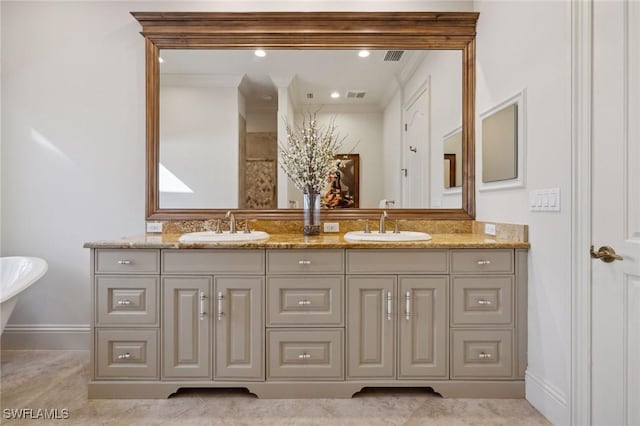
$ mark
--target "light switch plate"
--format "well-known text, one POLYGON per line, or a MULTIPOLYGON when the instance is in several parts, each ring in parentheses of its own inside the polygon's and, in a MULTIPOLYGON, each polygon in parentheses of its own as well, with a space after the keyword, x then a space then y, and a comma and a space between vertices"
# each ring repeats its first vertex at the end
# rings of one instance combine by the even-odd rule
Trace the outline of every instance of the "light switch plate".
POLYGON ((149 233, 161 233, 162 231, 162 222, 148 222, 146 225, 146 232, 149 233))
POLYGON ((325 232, 339 232, 339 223, 335 222, 327 222, 323 224, 324 233, 325 232))
POLYGON ((543 211, 560 211, 561 200, 560 199, 560 188, 549 188, 551 189, 531 190, 529 198, 529 209, 534 212, 543 211))
POLYGON ((486 223, 485 226, 485 234, 495 236, 496 234, 496 225, 494 224, 486 223))

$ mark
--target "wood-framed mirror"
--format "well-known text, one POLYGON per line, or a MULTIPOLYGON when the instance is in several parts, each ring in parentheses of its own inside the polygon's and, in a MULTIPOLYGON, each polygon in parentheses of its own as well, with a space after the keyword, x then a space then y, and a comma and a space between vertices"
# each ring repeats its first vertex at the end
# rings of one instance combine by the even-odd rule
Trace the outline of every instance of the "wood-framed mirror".
MULTIPOLYGON (((392 207, 394 218, 466 220, 475 218, 475 35, 478 13, 440 12, 273 12, 239 13, 195 12, 131 12, 143 27, 146 56, 146 220, 182 220, 215 218, 232 209, 240 216, 262 219, 300 219, 300 210, 296 209, 295 194, 287 186, 277 166, 277 146, 287 134, 282 132, 283 110, 296 111, 296 118, 318 112, 328 116, 347 109, 328 100, 314 103, 313 98, 322 82, 308 82, 305 72, 315 71, 334 81, 340 81, 329 72, 332 68, 347 81, 353 58, 363 49, 382 62, 404 62, 401 67, 361 68, 354 72, 352 87, 343 84, 338 94, 353 103, 368 96, 379 105, 395 103, 393 111, 375 112, 372 105, 360 105, 349 114, 371 115, 368 122, 355 127, 345 126, 354 136, 343 153, 358 154, 361 162, 359 181, 360 208, 322 209, 322 219, 341 220, 378 217, 381 208, 392 207), (462 126, 462 190, 452 208, 441 196, 444 190, 443 156, 440 129, 462 126), (188 147, 199 139, 197 132, 220 131, 224 123, 229 124, 232 143, 224 142, 223 150, 233 145, 228 159, 223 162, 219 151, 193 151, 188 147), (249 209, 243 196, 257 173, 268 195, 256 205, 270 207, 249 209), (445 86, 428 70, 422 70, 425 63, 454 63, 454 71, 443 72, 456 84, 451 89, 436 91, 445 86), (262 66, 255 54, 257 49, 263 50, 269 59, 280 57, 284 61, 265 69, 272 86, 260 86, 260 77, 254 75, 262 66), (276 106, 272 128, 265 128, 261 106, 249 105, 249 99, 257 96, 259 101, 276 106), (390 79, 382 89, 362 89, 369 77, 386 74, 390 79), (433 97, 423 101, 429 110, 410 110, 424 94, 442 99, 447 105, 432 105, 433 97), (247 135, 258 140, 275 140, 275 151, 248 145, 247 135), (428 116, 429 122, 415 127, 413 139, 425 145, 417 145, 410 140, 412 117, 428 116), (206 192, 210 200, 188 201, 198 192, 206 192), (401 159, 390 165, 379 162, 395 156, 401 159), (308 70, 294 68, 292 63, 308 64, 308 70), (389 154, 388 149, 395 144, 401 152, 389 154), (193 118, 200 115, 206 116, 202 122, 193 123, 193 118), (225 202, 222 187, 233 196, 225 202), (409 79, 421 69, 422 79, 409 79), (219 64, 234 66, 208 71, 219 64), (223 113, 230 111, 234 115, 230 121, 223 113), (374 139, 378 141, 375 149, 368 145, 374 139), (221 93, 231 94, 231 98, 217 97, 221 93), (399 128, 386 126, 392 120, 399 128), (173 137, 178 127, 183 133, 173 137), (446 118, 440 112, 451 110, 446 118), (206 190, 193 190, 197 184, 206 190), (381 171, 392 170, 380 178, 381 171), (177 112, 166 120, 169 111, 177 112), (276 174, 264 179, 264 173, 276 174), (214 94, 204 98, 203 92, 214 94), (246 68, 236 68, 242 62, 246 68)), ((218 134, 212 140, 228 140, 218 134)))

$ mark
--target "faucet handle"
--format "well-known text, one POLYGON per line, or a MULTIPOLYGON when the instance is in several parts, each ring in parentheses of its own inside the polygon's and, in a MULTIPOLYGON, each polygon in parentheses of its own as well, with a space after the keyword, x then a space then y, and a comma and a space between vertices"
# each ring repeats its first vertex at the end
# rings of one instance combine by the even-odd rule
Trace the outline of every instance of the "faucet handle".
POLYGON ((364 233, 368 233, 367 234, 371 233, 369 226, 369 221, 368 219, 364 219, 365 223, 365 226, 364 233))
POLYGON ((398 219, 396 219, 394 225, 394 229, 393 233, 395 234, 399 234, 400 233, 399 228, 399 223, 398 219))
POLYGON ((246 219, 243 225, 243 233, 247 234, 251 233, 250 221, 246 219))
POLYGON ((221 219, 217 219, 215 223, 215 231, 213 231, 217 234, 221 234, 222 233, 221 224, 221 219))

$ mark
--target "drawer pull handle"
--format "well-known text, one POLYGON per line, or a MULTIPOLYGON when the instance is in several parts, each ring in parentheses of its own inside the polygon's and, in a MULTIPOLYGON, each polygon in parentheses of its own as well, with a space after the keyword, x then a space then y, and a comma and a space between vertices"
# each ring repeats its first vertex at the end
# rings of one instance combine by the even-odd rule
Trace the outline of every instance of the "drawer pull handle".
POLYGON ((311 355, 307 353, 301 353, 303 354, 299 354, 298 357, 300 359, 310 359, 311 357, 311 355))
POLYGON ((218 321, 221 321, 224 315, 223 309, 223 305, 224 297, 222 292, 218 292, 217 297, 217 302, 218 306, 217 313, 217 317, 218 321))
POLYGON ((200 309, 199 316, 200 320, 204 320, 206 315, 206 296, 204 292, 200 292, 199 298, 200 304, 200 309))
POLYGON ((478 265, 482 266, 491 264, 491 261, 489 260, 478 260, 477 263, 478 265))
POLYGON ((124 360, 132 358, 130 353, 123 353, 125 354, 120 354, 116 357, 120 360, 124 360))
POLYGON ((300 305, 311 305, 312 302, 309 300, 301 300, 297 303, 300 305))
POLYGON ((117 263, 121 265, 129 265, 133 263, 131 262, 133 261, 124 259, 122 260, 118 260, 117 263))
POLYGON ((122 306, 127 306, 132 304, 132 302, 130 300, 126 299, 121 299, 123 300, 118 300, 117 305, 122 306))
POLYGON ((410 320, 412 315, 411 310, 411 292, 407 291, 405 295, 405 318, 408 322, 410 320))
POLYGON ((479 354, 479 358, 482 359, 488 359, 492 358, 492 355, 489 353, 482 352, 479 354))
POLYGON ((299 265, 311 265, 312 261, 310 260, 300 260, 298 261, 299 265))
POLYGON ((477 299, 477 304, 480 305, 492 305, 492 302, 490 300, 480 299, 478 301, 477 299))
POLYGON ((388 290, 386 297, 387 304, 386 309, 387 307, 386 314, 386 319, 391 322, 393 313, 392 310, 392 305, 393 301, 391 292, 389 291, 388 290))

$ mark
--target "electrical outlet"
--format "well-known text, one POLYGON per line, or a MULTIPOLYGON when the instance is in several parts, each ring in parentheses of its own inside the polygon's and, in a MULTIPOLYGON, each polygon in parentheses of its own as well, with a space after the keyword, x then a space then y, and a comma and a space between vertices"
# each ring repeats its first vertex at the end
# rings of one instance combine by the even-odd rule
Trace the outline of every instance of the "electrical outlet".
POLYGON ((161 233, 162 231, 162 222, 148 222, 146 225, 146 232, 149 233, 161 233))
POLYGON ((485 226, 485 234, 495 236, 496 234, 496 225, 494 224, 486 223, 485 226))
POLYGON ((339 232, 339 223, 335 222, 327 222, 323 224, 324 228, 324 232, 339 232))

